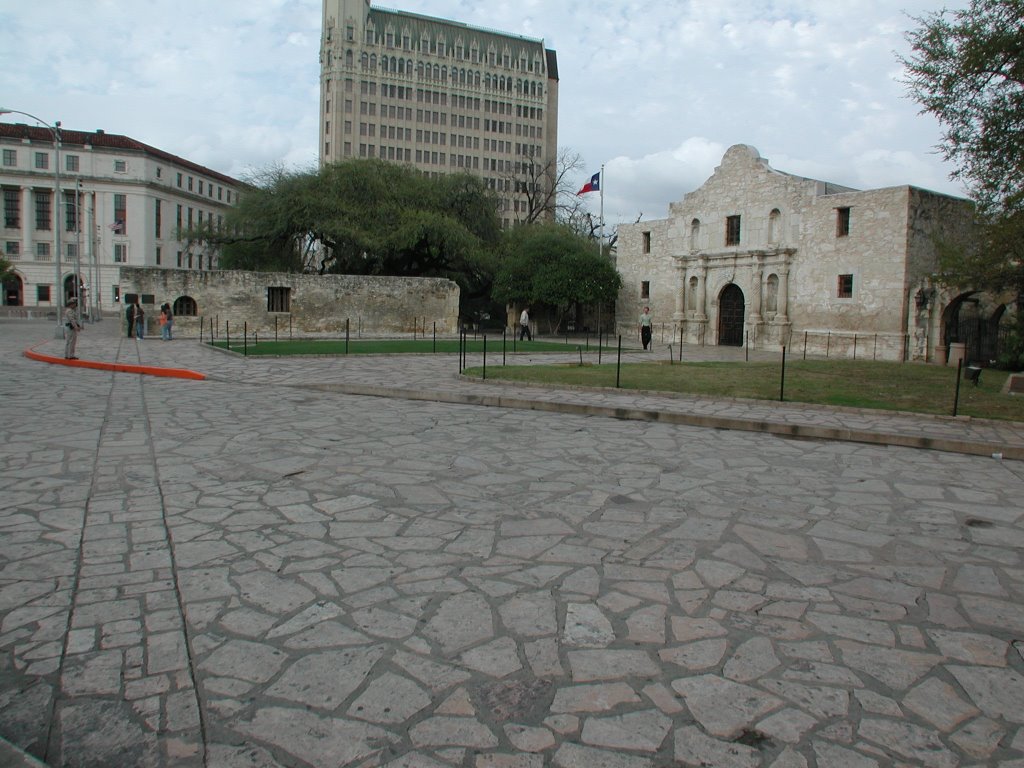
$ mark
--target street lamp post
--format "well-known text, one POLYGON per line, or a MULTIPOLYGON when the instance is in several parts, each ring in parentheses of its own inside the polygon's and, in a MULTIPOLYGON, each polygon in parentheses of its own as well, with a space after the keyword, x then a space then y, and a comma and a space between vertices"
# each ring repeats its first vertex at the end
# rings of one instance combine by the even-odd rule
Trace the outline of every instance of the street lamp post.
POLYGON ((60 120, 51 126, 39 117, 22 111, 0 107, 0 114, 18 114, 33 119, 48 129, 52 135, 55 153, 54 158, 54 203, 53 207, 55 247, 55 283, 54 287, 55 293, 53 300, 56 310, 56 321, 55 338, 62 338, 64 333, 61 311, 62 307, 59 299, 62 295, 60 258, 61 260, 60 215, 60 125, 60 120))

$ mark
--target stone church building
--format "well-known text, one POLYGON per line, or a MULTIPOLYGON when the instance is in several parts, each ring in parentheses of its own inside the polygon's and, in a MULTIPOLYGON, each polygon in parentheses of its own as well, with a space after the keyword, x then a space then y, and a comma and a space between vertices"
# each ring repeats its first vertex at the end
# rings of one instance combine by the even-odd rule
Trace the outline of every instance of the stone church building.
POLYGON ((749 345, 751 349, 780 350, 784 344, 793 353, 845 357, 946 362, 950 343, 968 343, 968 359, 995 357, 991 347, 1007 305, 972 291, 951 292, 932 285, 930 278, 937 266, 939 242, 970 232, 972 210, 969 201, 908 186, 861 191, 776 171, 752 146, 735 145, 726 152, 719 167, 701 187, 670 205, 669 218, 620 226, 617 265, 624 281, 616 306, 618 329, 626 339, 636 336, 636 319, 644 306, 650 306, 662 338, 709 345, 749 345))

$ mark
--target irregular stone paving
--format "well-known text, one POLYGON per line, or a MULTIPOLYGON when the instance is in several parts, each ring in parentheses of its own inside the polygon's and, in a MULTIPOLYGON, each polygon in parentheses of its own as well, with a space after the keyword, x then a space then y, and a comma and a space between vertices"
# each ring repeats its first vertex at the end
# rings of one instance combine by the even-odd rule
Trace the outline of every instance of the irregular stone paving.
POLYGON ((17 356, 29 338, 24 326, 0 324, 4 415, 0 450, 0 734, 54 766, 467 766, 478 768, 721 766, 1024 766, 1024 469, 1019 463, 897 448, 805 441, 660 424, 322 393, 242 380, 192 382, 46 366, 17 356))

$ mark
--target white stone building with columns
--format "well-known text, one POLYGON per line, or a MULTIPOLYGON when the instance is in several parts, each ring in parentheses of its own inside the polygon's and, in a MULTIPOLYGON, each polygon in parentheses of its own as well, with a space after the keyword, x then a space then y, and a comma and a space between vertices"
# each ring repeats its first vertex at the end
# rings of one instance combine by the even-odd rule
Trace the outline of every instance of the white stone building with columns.
POLYGON ((205 271, 218 268, 218 252, 206 243, 186 240, 181 233, 204 226, 219 228, 228 210, 237 204, 243 184, 231 177, 123 135, 61 129, 59 150, 55 148, 52 129, 18 123, 0 123, 0 193, 3 199, 3 216, 0 220, 0 251, 14 269, 13 275, 4 283, 1 303, 8 313, 52 310, 76 292, 77 273, 85 309, 103 314, 122 309, 120 277, 122 267, 145 267, 205 271), (60 182, 60 202, 53 201, 57 178, 60 182))
MULTIPOLYGON (((939 243, 968 233, 973 218, 970 201, 905 185, 864 191, 776 171, 752 146, 735 145, 726 152, 719 167, 701 187, 670 206, 669 218, 619 226, 617 265, 624 281, 616 306, 617 327, 626 339, 636 335, 636 319, 644 306, 651 306, 658 337, 695 344, 749 346, 753 349, 778 350, 785 344, 793 353, 893 360, 945 360, 949 343, 958 341, 958 317, 966 302, 979 306, 978 293, 935 289, 930 280, 938 265, 939 243)), ((1007 306, 995 300, 980 301, 986 326, 998 325, 1007 306)))

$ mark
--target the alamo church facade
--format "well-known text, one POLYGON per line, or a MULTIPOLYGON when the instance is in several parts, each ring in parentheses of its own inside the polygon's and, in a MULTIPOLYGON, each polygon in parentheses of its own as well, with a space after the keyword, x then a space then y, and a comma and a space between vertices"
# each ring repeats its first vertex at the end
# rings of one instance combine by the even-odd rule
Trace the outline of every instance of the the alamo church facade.
POLYGON ((749 345, 753 349, 778 350, 786 344, 792 352, 848 357, 945 362, 950 342, 968 342, 968 359, 988 359, 1006 305, 974 292, 952 292, 933 286, 929 278, 937 267, 937 242, 966 232, 972 219, 969 201, 907 186, 861 191, 776 171, 749 145, 730 147, 708 182, 670 206, 669 219, 620 226, 617 264, 624 283, 616 305, 619 329, 628 339, 644 306, 650 306, 657 326, 672 330, 670 338, 696 344, 749 345))

